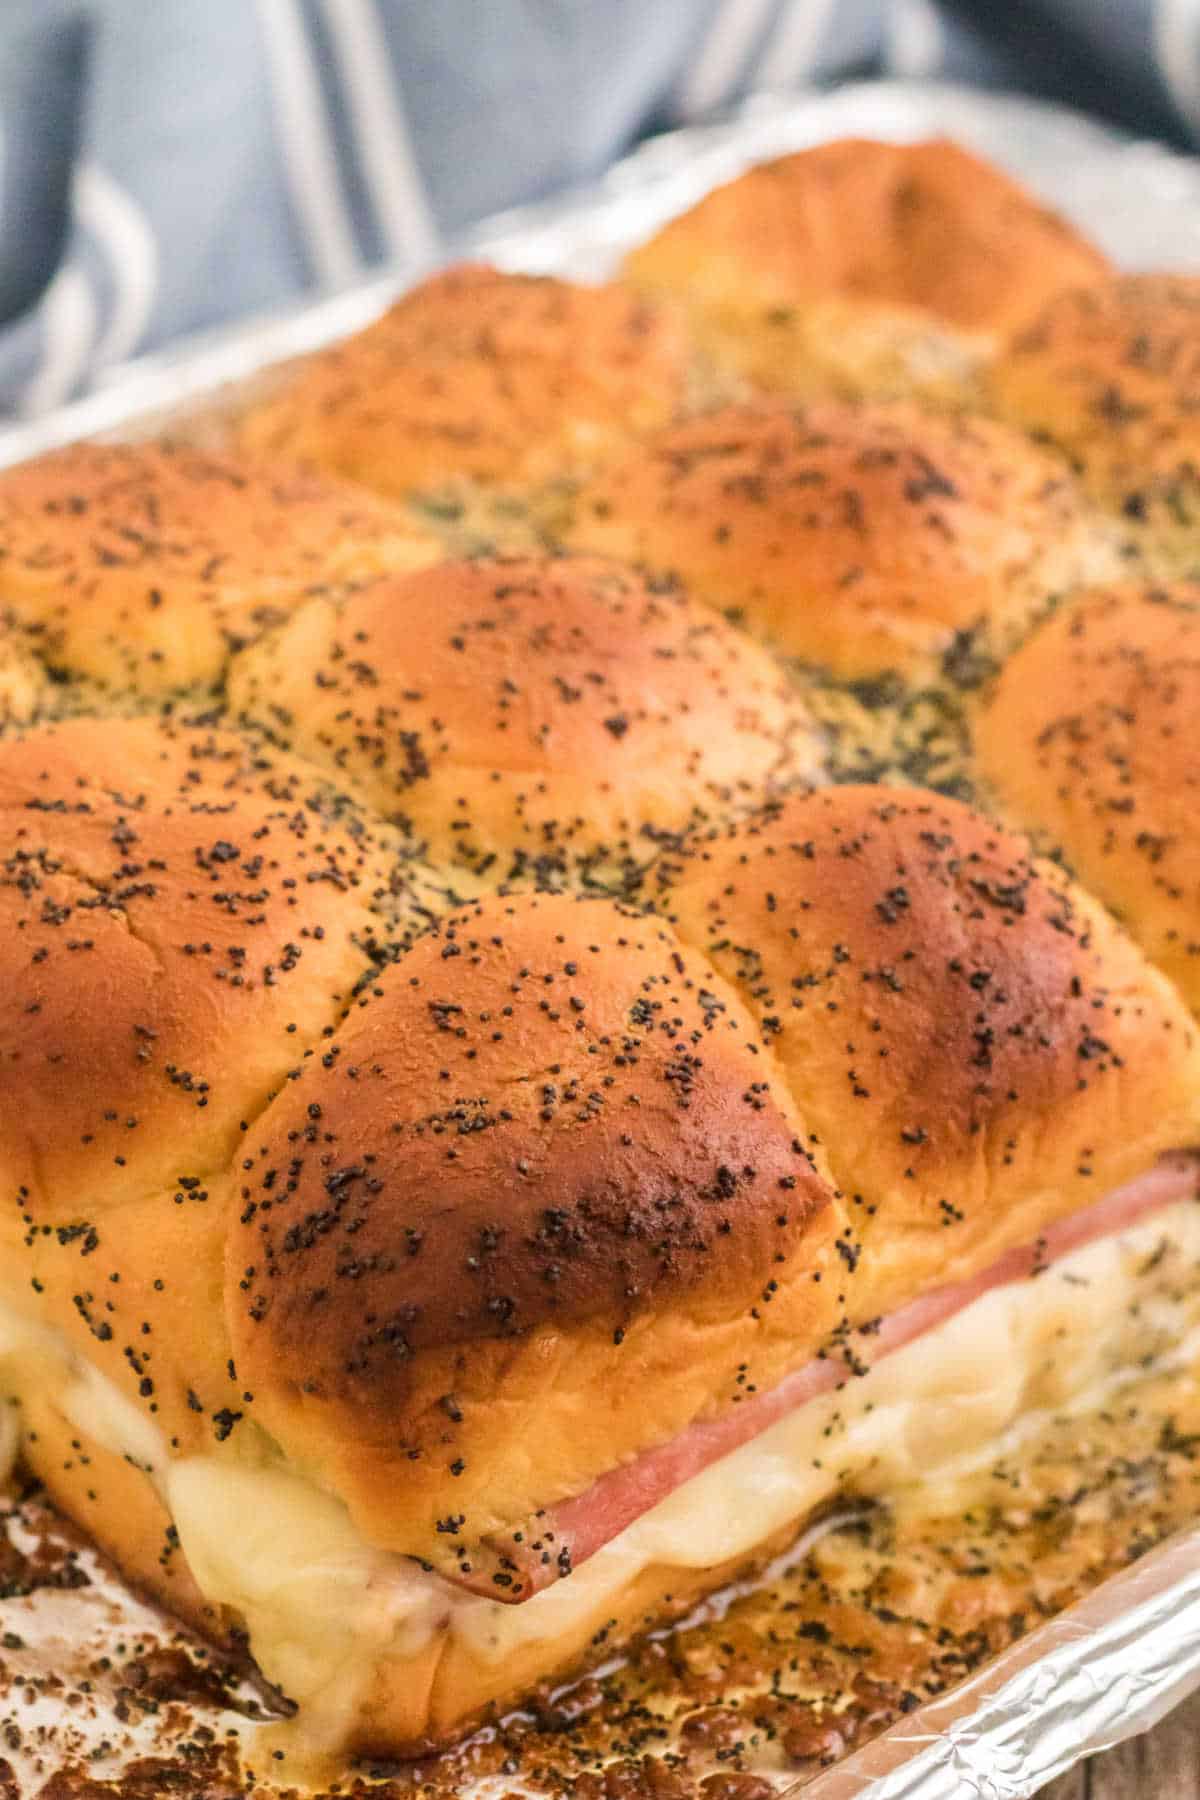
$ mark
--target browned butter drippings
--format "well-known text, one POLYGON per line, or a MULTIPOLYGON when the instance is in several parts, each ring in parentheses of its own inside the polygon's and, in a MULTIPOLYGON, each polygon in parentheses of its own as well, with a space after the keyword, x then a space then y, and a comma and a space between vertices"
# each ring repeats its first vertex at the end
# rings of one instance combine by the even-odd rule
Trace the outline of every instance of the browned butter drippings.
POLYGON ((125 1594, 99 1559, 60 1525, 34 1495, 12 1501, 0 1540, 0 1800, 224 1800, 251 1795, 270 1800, 299 1792, 389 1800, 538 1795, 558 1800, 760 1800, 835 1761, 901 1716, 949 1689, 1006 1647, 1200 1514, 1200 1367, 1129 1384, 1106 1411, 1053 1422, 1013 1460, 1000 1459, 957 1485, 846 1519, 799 1556, 781 1558, 765 1581, 720 1597, 682 1627, 660 1633, 565 1691, 541 1694, 528 1709, 439 1758, 403 1767, 320 1772, 296 1769, 251 1724, 266 1700, 207 1649, 125 1594))

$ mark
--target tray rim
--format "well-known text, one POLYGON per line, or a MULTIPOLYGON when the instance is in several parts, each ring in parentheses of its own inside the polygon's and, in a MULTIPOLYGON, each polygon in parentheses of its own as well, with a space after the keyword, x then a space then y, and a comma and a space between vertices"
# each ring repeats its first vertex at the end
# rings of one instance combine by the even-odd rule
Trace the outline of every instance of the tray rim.
MULTIPOLYGON (((189 337, 114 367, 92 392, 42 415, 0 424, 0 468, 73 442, 153 425, 159 412, 185 406, 365 326, 410 285, 435 268, 477 257, 516 271, 572 273, 571 238, 599 227, 611 250, 633 240, 621 229, 627 213, 650 214, 649 228, 752 161, 862 127, 858 113, 872 114, 874 135, 899 140, 958 127, 963 136, 1003 142, 1000 157, 1017 170, 1030 140, 1070 156, 1129 167, 1150 191, 1173 189, 1172 204, 1197 209, 1192 241, 1172 242, 1173 254, 1200 269, 1200 158, 1140 139, 1079 112, 1032 96, 933 81, 858 81, 798 95, 759 92, 713 123, 676 128, 645 140, 593 182, 491 216, 448 239, 437 257, 390 265, 344 289, 311 293, 275 311, 189 337)), ((1111 222, 1067 203, 1079 223, 1098 234, 1111 229, 1111 222)))

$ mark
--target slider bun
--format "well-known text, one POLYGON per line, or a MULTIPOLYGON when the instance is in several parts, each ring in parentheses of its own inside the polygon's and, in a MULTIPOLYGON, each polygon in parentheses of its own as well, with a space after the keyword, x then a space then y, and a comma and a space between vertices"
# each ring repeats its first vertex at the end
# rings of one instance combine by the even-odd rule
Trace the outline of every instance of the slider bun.
POLYGON ((34 1282, 42 1299, 42 1315, 56 1326, 70 1351, 96 1368, 160 1432, 170 1455, 209 1454, 245 1415, 244 1391, 237 1382, 223 1308, 223 1262, 232 1208, 231 1177, 223 1171, 202 1181, 144 1195, 101 1212, 83 1202, 59 1207, 48 1219, 30 1209, 25 1251, 26 1289, 34 1282))
POLYGON ((652 857, 657 837, 755 803, 777 783, 816 771, 819 744, 801 700, 773 659, 721 620, 671 587, 650 588, 630 570, 597 559, 463 561, 368 585, 343 602, 316 600, 235 660, 229 682, 230 706, 292 749, 335 771, 383 815, 399 820, 430 855, 503 881, 532 873, 547 878, 585 861, 635 865, 652 857))
POLYGON ((1200 1011, 1200 593, 1197 585, 1180 582, 1163 588, 1127 585, 1085 596, 1042 626, 1004 668, 976 731, 980 768, 1006 813, 1062 850, 1079 877, 1117 913, 1153 960, 1173 978, 1194 1010, 1200 1011))
POLYGON ((984 1268, 1006 1247, 1034 1241, 1045 1226, 1145 1171, 1162 1151, 1195 1142, 1200 1116, 1200 1055, 1192 1022, 1171 987, 1091 899, 1050 864, 1032 861, 1027 844, 960 804, 931 795, 866 787, 833 788, 796 798, 701 847, 680 868, 666 901, 681 937, 708 956, 755 1013, 761 1042, 817 1136, 865 1253, 850 1289, 852 1317, 889 1312, 913 1295, 984 1268))
POLYGON ((626 258, 625 277, 643 291, 682 303, 697 341, 714 357, 765 388, 796 393, 889 396, 960 380, 994 335, 1024 323, 1059 287, 1102 277, 1108 265, 1100 252, 999 170, 945 139, 901 145, 850 138, 821 145, 762 164, 712 192, 626 258))
POLYGON ((802 410, 776 403, 723 409, 662 432, 579 493, 570 542, 677 575, 697 598, 736 613, 743 624, 790 655, 851 679, 897 670, 912 680, 927 679, 964 633, 979 629, 996 648, 1012 640, 1054 591, 1113 572, 1113 554, 1061 467, 1011 429, 984 420, 942 417, 906 404, 858 408, 830 403, 802 410))
POLYGON ((243 1129, 332 1030, 366 969, 374 922, 368 907, 376 877, 371 841, 320 815, 312 773, 280 753, 256 758, 238 736, 149 720, 92 722, 79 719, 0 744, 0 805, 7 840, 0 875, 0 1082, 0 1167, 9 1201, 3 1238, 5 1282, 18 1299, 38 1283, 39 1312, 167 1429, 189 1437, 200 1418, 185 1398, 193 1386, 208 1411, 225 1404, 219 1272, 227 1206, 223 1183, 243 1129))
POLYGON ((702 958, 681 947, 669 925, 598 899, 529 894, 490 898, 446 919, 377 983, 327 1048, 251 1129, 227 1265, 227 1309, 239 1377, 253 1395, 252 1413, 293 1459, 344 1498, 360 1530, 374 1543, 453 1567, 466 1545, 585 1488, 600 1473, 736 1401, 747 1380, 762 1386, 809 1359, 838 1314, 831 1242, 845 1220, 805 1146, 803 1124, 757 1048, 753 1018, 702 958))
POLYGON ((487 485, 547 482, 594 466, 637 435, 670 421, 684 401, 690 358, 687 340, 671 317, 620 285, 593 287, 466 264, 439 273, 412 290, 370 327, 300 365, 277 394, 245 417, 241 438, 249 447, 328 468, 386 494, 404 496, 465 478, 487 485))
POLYGON ((1061 294, 1000 353, 987 375, 988 399, 999 414, 1061 449, 1078 469, 1083 484, 1100 503, 1117 512, 1162 574, 1191 574, 1200 570, 1200 276, 1146 274, 1121 277, 1061 294))
POLYGON ((304 597, 390 569, 411 567, 438 556, 437 545, 400 511, 326 477, 156 444, 109 446, 81 443, 0 473, 0 612, 27 627, 40 654, 56 670, 90 679, 118 692, 154 695, 217 680, 232 646, 286 616, 304 597))

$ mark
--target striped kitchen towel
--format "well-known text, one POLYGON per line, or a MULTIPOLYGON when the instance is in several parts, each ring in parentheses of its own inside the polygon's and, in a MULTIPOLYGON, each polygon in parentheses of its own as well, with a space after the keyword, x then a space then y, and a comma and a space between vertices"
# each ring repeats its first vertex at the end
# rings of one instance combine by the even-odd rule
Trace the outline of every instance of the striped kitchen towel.
POLYGON ((646 131, 703 117, 757 88, 787 89, 864 74, 938 75, 1062 98, 1150 134, 1187 143, 1200 134, 1200 0, 736 0, 304 0, 0 0, 0 409, 29 416, 73 396, 131 354, 311 291, 335 289, 385 261, 417 267, 435 257, 444 237, 484 214, 594 176, 646 131))

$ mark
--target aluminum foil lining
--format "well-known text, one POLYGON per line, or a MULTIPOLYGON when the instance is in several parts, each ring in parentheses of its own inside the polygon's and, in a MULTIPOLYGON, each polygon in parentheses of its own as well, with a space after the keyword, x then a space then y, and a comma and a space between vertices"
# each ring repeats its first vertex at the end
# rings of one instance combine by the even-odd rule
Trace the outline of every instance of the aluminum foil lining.
MULTIPOLYGON (((755 162, 837 136, 864 135, 900 141, 940 134, 953 137, 1010 170, 1096 240, 1117 263, 1128 268, 1200 268, 1200 159, 1134 140, 1065 109, 1034 100, 933 83, 881 82, 855 84, 803 98, 759 95, 722 123, 685 129, 648 141, 592 186, 486 220, 447 246, 446 261, 474 255, 514 269, 598 280, 610 274, 624 252, 720 182, 731 179, 755 162)), ((0 428, 0 467, 84 436, 156 431, 224 388, 247 381, 271 365, 317 349, 365 325, 424 271, 411 265, 266 318, 200 337, 112 370, 100 391, 46 416, 0 428)))
MULTIPOLYGON (((679 131, 647 143, 591 188, 489 220, 449 246, 451 257, 481 256, 509 268, 595 279, 609 274, 623 252, 711 188, 757 161, 836 136, 858 134, 897 140, 946 133, 1005 166, 1094 237, 1120 265, 1200 268, 1200 160, 1129 139, 1061 108, 1021 98, 922 82, 856 84, 807 98, 759 96, 722 123, 679 131)), ((1172 1539, 1023 1640, 946 1696, 919 1709, 835 1769, 778 1790, 810 1800, 1012 1800, 1032 1794, 1083 1757, 1149 1728, 1200 1684, 1200 1530, 1198 1526, 1172 1539)), ((82 437, 146 435, 218 402, 273 364, 313 350, 365 324, 423 271, 407 267, 269 318, 138 360, 113 373, 101 390, 44 418, 0 428, 0 465, 82 437)), ((129 1619, 136 1631, 141 1611, 131 1600, 129 1619)))
MULTIPOLYGON (((1200 1527, 1173 1538, 1012 1648, 944 1698, 927 1705, 824 1776, 802 1787, 807 1800, 1022 1800, 1087 1756, 1149 1729, 1200 1685, 1200 1527)), ((798 1783, 784 1793, 799 1795, 798 1783)))

